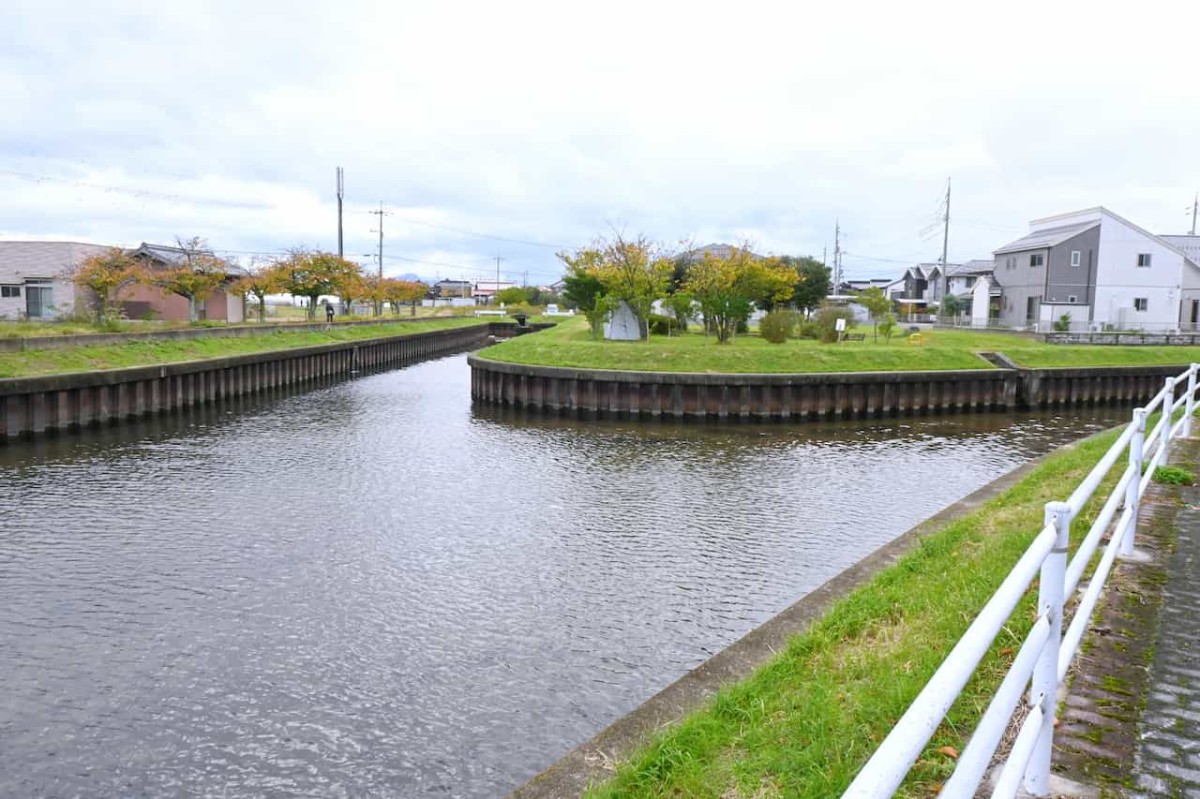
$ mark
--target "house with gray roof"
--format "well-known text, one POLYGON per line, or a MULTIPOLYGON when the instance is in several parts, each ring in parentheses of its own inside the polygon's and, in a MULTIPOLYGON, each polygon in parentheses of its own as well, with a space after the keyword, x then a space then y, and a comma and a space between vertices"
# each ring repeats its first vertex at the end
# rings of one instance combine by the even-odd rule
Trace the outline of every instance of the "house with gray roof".
POLYGON ((0 241, 0 319, 51 319, 70 316, 76 312, 76 305, 84 299, 78 294, 69 274, 85 259, 108 250, 105 246, 72 242, 48 241, 0 241))
MULTIPOLYGON (((151 284, 139 284, 130 288, 123 297, 121 303, 122 314, 128 319, 138 319, 174 321, 190 321, 189 301, 182 296, 165 291, 151 284)), ((195 300, 197 320, 216 320, 237 324, 245 320, 245 299, 231 292, 230 284, 245 271, 234 265, 225 262, 226 279, 220 287, 204 298, 195 300)), ((140 261, 149 272, 172 269, 191 265, 197 255, 213 256, 210 250, 190 250, 182 247, 152 244, 143 242, 136 248, 127 250, 127 254, 140 261)))
POLYGON ((1003 289, 999 321, 1010 326, 1049 331, 1055 321, 1068 316, 1072 330, 1176 330, 1186 325, 1193 308, 1200 321, 1200 264, 1178 246, 1143 229, 1102 206, 1032 221, 1030 233, 994 251, 994 279, 1003 289))

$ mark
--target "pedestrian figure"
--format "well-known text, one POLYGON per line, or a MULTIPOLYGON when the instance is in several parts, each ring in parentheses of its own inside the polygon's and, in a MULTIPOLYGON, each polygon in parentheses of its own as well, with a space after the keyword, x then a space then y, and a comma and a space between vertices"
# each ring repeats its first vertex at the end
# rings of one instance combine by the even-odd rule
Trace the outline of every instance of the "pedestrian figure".
POLYGON ((326 300, 325 307, 326 315, 327 319, 327 323, 332 324, 335 314, 334 309, 330 302, 326 300))

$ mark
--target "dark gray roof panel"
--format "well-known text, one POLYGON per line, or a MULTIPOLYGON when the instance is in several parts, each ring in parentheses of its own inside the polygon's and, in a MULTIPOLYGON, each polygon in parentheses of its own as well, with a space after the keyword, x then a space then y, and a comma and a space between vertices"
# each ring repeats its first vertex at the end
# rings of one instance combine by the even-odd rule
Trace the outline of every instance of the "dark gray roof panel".
POLYGON ((1092 220, 1086 222, 1040 230, 1029 234, 994 251, 996 255, 1040 249, 1044 249, 1055 246, 1077 235, 1100 225, 1100 220, 1092 220))

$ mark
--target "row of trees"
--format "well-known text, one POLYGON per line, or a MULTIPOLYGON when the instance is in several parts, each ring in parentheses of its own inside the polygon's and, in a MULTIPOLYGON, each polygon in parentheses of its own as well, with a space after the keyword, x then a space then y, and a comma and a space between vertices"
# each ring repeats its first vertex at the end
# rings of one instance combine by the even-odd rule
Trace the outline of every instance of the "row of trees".
POLYGON ((290 251, 284 257, 239 268, 218 257, 199 238, 178 242, 182 254, 178 263, 166 267, 148 264, 120 248, 114 248, 88 258, 76 267, 72 276, 74 283, 91 291, 94 298, 93 310, 98 325, 118 317, 122 300, 134 286, 147 285, 188 299, 190 321, 197 319, 196 304, 223 288, 230 293, 255 299, 259 321, 265 318, 265 298, 274 293, 306 298, 309 318, 314 318, 320 296, 338 296, 347 308, 355 300, 371 302, 376 316, 381 315, 386 304, 391 304, 394 313, 399 313, 401 305, 409 305, 414 315, 417 303, 427 295, 428 287, 423 283, 366 274, 359 265, 331 253, 300 248, 290 251))
POLYGON ((625 304, 637 319, 642 337, 648 337, 651 308, 660 299, 683 329, 697 308, 705 320, 706 331, 715 335, 719 343, 728 343, 757 307, 768 310, 787 304, 807 312, 816 307, 829 291, 829 270, 811 258, 763 257, 753 254, 748 245, 699 253, 693 250, 672 257, 642 236, 628 240, 618 233, 610 240, 602 239, 573 253, 558 254, 567 267, 562 297, 581 310, 588 320, 596 337, 607 314, 625 304))

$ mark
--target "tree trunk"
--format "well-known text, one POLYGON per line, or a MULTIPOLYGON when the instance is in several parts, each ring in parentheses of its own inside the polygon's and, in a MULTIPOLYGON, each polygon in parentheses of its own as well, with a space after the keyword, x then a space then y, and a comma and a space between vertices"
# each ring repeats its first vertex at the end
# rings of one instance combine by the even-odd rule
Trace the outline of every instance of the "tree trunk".
POLYGON ((187 296, 188 304, 189 323, 193 323, 197 322, 196 302, 195 295, 187 296))
POLYGON ((411 304, 411 311, 410 316, 415 316, 417 304, 415 300, 411 304))

